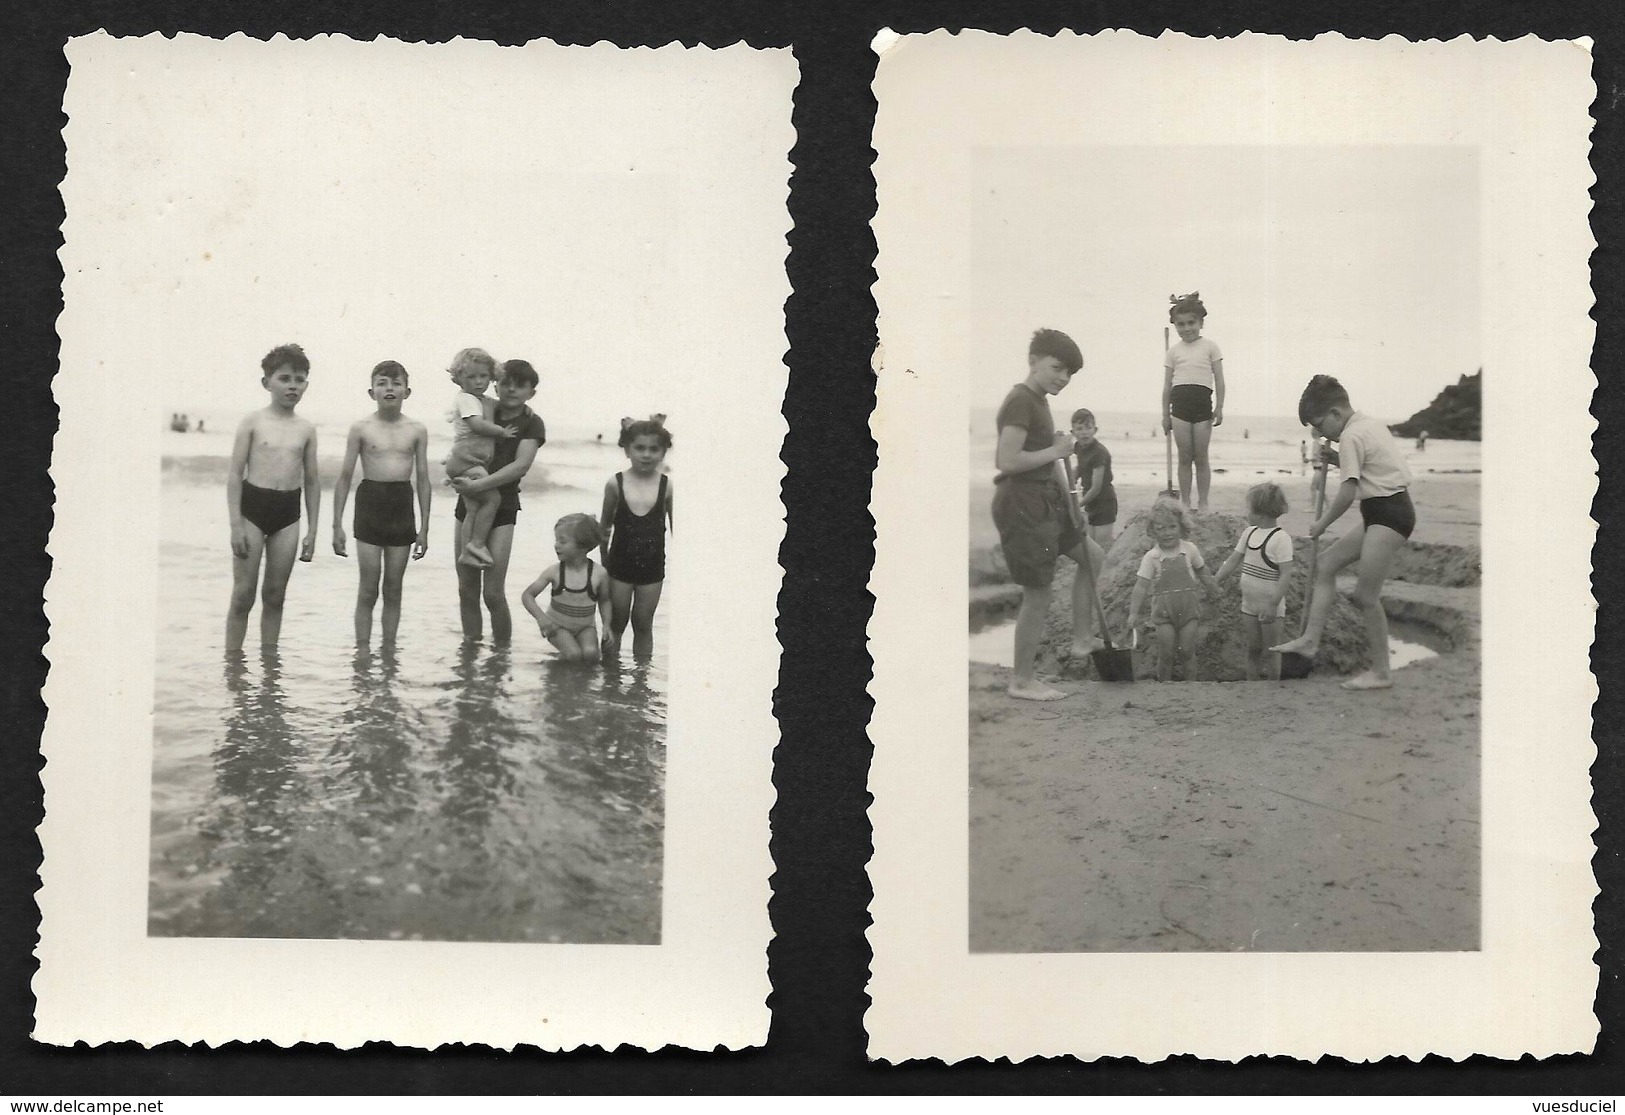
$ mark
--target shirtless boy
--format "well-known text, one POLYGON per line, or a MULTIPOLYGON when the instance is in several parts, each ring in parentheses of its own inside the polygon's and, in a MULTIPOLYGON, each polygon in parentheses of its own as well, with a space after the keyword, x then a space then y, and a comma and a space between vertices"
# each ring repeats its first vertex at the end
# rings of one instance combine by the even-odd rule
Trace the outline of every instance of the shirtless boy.
POLYGON ((309 360, 297 344, 275 347, 262 361, 262 386, 269 394, 269 405, 244 417, 236 434, 226 484, 233 559, 233 587, 226 625, 226 652, 241 651, 257 588, 262 598, 261 649, 273 649, 279 640, 286 586, 297 550, 299 560, 308 562, 313 559, 320 499, 316 434, 313 424, 293 413, 308 387, 309 360), (299 545, 298 528, 301 487, 307 524, 303 545, 299 545), (259 581, 262 558, 265 566, 263 584, 259 581))
POLYGON ((386 359, 372 370, 368 394, 376 403, 376 412, 352 424, 334 494, 333 548, 338 557, 348 556, 342 518, 358 457, 363 477, 356 492, 353 532, 357 546, 359 585, 353 620, 357 647, 369 646, 373 611, 382 589, 382 646, 393 647, 399 624, 404 570, 408 558, 421 559, 427 549, 431 490, 428 481, 426 426, 402 415, 402 403, 411 396, 408 373, 400 363, 386 359), (419 525, 414 526, 414 478, 419 525))

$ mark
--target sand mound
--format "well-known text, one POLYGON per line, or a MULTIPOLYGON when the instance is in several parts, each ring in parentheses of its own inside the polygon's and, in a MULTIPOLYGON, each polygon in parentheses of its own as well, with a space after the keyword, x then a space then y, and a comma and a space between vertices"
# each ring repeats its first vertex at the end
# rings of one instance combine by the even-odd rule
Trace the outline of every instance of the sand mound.
POLYGON ((1481 581, 1481 559, 1478 550, 1451 545, 1435 543, 1419 543, 1412 541, 1399 553, 1389 579, 1407 581, 1412 583, 1459 587, 1477 586, 1481 581))
MULTIPOLYGON (((1246 647, 1240 612, 1239 578, 1233 576, 1224 584, 1222 597, 1202 600, 1197 666, 1202 680, 1240 680, 1245 677, 1246 647)), ((1153 543, 1147 532, 1148 512, 1138 512, 1127 520, 1108 555, 1097 583, 1110 632, 1117 643, 1128 639, 1127 616, 1140 560, 1153 543)), ((1340 597, 1327 624, 1316 663, 1316 672, 1353 673, 1367 666, 1364 624, 1358 608, 1340 597)), ((1064 672, 1072 676, 1093 676, 1092 665, 1065 662, 1071 634, 1070 604, 1073 564, 1064 560, 1058 574, 1039 668, 1064 665, 1064 672)), ((1192 517, 1192 538, 1211 570, 1216 572, 1247 525, 1241 517, 1212 512, 1192 517)), ((1288 588, 1287 633, 1295 635, 1301 625, 1303 598, 1307 581, 1308 538, 1294 538, 1297 560, 1288 588)), ((1135 656, 1137 678, 1155 678, 1158 650, 1142 637, 1142 648, 1135 656)))

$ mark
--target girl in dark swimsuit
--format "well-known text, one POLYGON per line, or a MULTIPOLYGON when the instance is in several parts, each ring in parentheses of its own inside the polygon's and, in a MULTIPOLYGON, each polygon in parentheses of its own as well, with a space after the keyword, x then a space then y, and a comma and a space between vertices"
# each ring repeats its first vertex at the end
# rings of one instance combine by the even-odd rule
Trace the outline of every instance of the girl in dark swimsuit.
POLYGON ((606 485, 600 522, 606 537, 604 565, 609 575, 612 609, 605 649, 616 650, 629 621, 633 629, 633 654, 644 658, 652 652, 652 622, 660 599, 665 573, 665 531, 672 522, 672 484, 661 468, 672 443, 671 433, 663 426, 663 415, 646 420, 623 420, 619 443, 627 455, 631 467, 614 475, 606 485))

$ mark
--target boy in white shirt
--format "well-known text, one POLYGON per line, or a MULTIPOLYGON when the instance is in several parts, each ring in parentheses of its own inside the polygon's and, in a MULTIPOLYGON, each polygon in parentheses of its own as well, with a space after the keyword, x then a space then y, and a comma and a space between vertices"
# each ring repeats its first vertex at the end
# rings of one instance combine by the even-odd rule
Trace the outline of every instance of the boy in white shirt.
POLYGON ((1395 558, 1404 547, 1416 524, 1415 510, 1407 491, 1412 477, 1385 424, 1353 409, 1345 388, 1332 376, 1316 375, 1305 388, 1299 403, 1299 420, 1312 428, 1315 435, 1339 442, 1336 462, 1342 479, 1330 504, 1310 529, 1311 540, 1317 538, 1356 501, 1360 504, 1361 524, 1340 536, 1320 557, 1307 628, 1301 637, 1270 649, 1313 658, 1336 596, 1336 576, 1348 565, 1359 562, 1359 580, 1353 597, 1364 613, 1372 668, 1342 683, 1348 690, 1374 690, 1391 688, 1387 623, 1380 592, 1395 558))

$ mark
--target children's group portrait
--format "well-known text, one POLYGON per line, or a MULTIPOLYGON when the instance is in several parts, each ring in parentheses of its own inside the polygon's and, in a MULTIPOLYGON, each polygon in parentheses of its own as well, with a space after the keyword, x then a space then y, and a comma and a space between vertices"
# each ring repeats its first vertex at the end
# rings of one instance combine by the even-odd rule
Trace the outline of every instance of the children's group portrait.
MULTIPOLYGON (((209 971, 185 958, 228 946, 268 994, 288 972, 343 956, 347 980, 394 980, 388 946, 356 954, 350 942, 442 947, 412 971, 430 1002, 498 957, 460 946, 511 945, 512 1013, 491 1012, 483 1026, 523 1027, 525 987, 547 982, 570 1034, 596 1034, 567 1003, 625 1026, 630 990, 692 981, 713 962, 749 976, 713 982, 714 1010, 640 1014, 655 1035, 746 1033, 763 1009, 772 674, 782 442, 784 251, 790 61, 783 53, 323 41, 116 40, 103 34, 78 43, 70 102, 66 302, 60 460, 115 462, 132 531, 117 645, 92 643, 100 696, 77 704, 126 741, 113 752, 130 773, 97 784, 125 804, 106 925, 143 965, 209 971), (105 392, 135 358, 147 372, 113 428, 105 392), (702 541, 748 519, 753 537, 719 550, 702 541), (702 635, 717 621, 736 632, 727 649, 702 635)), ((110 492, 62 473, 56 551, 59 651, 78 638, 69 585, 104 557, 70 529, 110 492)), ((412 1039, 414 1020, 357 991, 357 1012, 322 1015, 339 1032, 412 1039)), ((88 739, 63 714, 55 776, 67 778, 88 739)), ((201 996, 206 1029, 265 1007, 201 996)))

